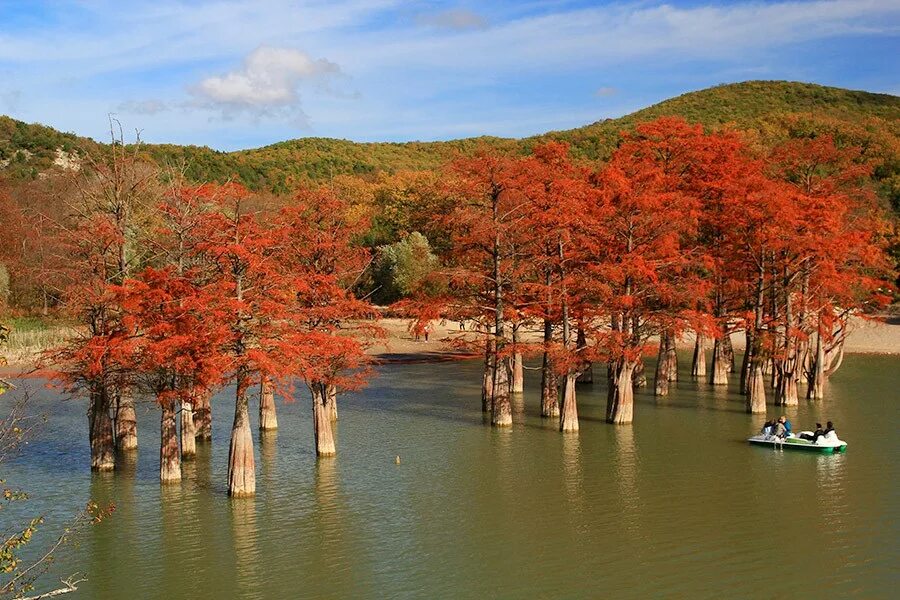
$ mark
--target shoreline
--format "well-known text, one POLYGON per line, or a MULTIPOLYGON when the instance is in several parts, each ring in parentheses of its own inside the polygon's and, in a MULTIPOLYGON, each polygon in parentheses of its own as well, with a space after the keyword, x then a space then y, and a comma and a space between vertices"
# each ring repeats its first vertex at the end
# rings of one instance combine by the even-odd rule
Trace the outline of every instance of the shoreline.
MULTIPOLYGON (((415 339, 408 331, 409 319, 383 318, 378 323, 386 333, 386 339, 373 346, 368 352, 376 364, 415 364, 445 362, 478 358, 481 353, 468 351, 455 346, 453 340, 463 338, 471 341, 475 339, 470 332, 460 330, 457 321, 433 322, 429 341, 415 339)), ((852 328, 845 344, 845 353, 854 354, 900 355, 900 321, 894 317, 881 320, 854 318, 852 328)), ((40 376, 45 370, 34 370, 37 358, 42 349, 21 349, 7 354, 8 365, 0 365, 0 374, 16 378, 40 376)), ((694 340, 692 333, 680 337, 677 344, 679 349, 688 350, 693 348, 694 340)), ((743 333, 734 333, 731 341, 736 350, 744 350, 744 337, 743 333)), ((526 331, 523 336, 527 342, 539 339, 540 331, 526 331)), ((706 349, 711 349, 711 342, 706 349)))

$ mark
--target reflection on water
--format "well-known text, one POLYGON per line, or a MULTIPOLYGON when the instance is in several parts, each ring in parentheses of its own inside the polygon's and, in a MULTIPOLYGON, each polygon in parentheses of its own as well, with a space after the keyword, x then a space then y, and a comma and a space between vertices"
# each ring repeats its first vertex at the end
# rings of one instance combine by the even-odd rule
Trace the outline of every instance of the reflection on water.
POLYGON ((580 433, 561 436, 557 419, 539 418, 539 371, 526 372, 526 394, 513 396, 514 427, 494 430, 480 410, 480 362, 385 366, 367 389, 342 396, 338 457, 316 460, 307 397, 279 405, 279 431, 259 434, 256 499, 232 501, 224 494, 233 391, 225 390, 213 400, 213 443, 199 445, 196 459, 183 464, 183 482, 162 488, 158 482, 158 413, 149 404, 138 410, 140 450, 125 459, 116 473, 89 473, 83 403, 62 401, 47 390, 35 394, 35 411, 50 413, 48 424, 3 475, 31 492, 28 510, 48 514, 47 536, 91 498, 118 506, 112 517, 94 528, 54 566, 50 581, 79 570, 88 574, 78 597, 103 599, 248 598, 721 597, 770 597, 774 591, 763 584, 779 574, 777 595, 809 597, 812 589, 832 597, 891 597, 896 579, 900 515, 896 389, 900 388, 900 358, 851 356, 830 383, 828 399, 785 410, 770 405, 769 416, 785 412, 798 430, 831 419, 851 446, 845 455, 825 456, 750 447, 744 441, 766 417, 745 415, 735 375, 728 389, 691 380, 686 373, 659 404, 648 389, 637 393, 634 426, 616 427, 605 424, 606 381, 578 387, 580 433))
POLYGON ((639 522, 642 509, 640 497, 637 487, 638 458, 634 441, 634 428, 629 426, 617 426, 613 428, 614 452, 613 456, 615 477, 618 493, 617 497, 622 515, 622 522, 629 534, 635 537, 639 537, 639 522))
POLYGON ((234 560, 238 597, 245 598, 254 598, 261 597, 261 572, 266 566, 261 563, 259 549, 257 541, 258 531, 256 519, 256 503, 249 499, 236 499, 230 503, 231 525, 233 536, 234 560))
POLYGON ((567 507, 577 518, 585 509, 582 468, 581 463, 581 454, 580 439, 578 435, 569 433, 561 436, 562 453, 563 475, 566 493, 567 507))

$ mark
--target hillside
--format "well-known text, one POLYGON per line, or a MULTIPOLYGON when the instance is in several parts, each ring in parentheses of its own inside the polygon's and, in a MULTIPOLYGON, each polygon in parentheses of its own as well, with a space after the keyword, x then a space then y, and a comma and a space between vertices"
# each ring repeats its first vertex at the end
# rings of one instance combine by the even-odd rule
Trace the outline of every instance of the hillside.
MULTIPOLYGON (((338 174, 368 174, 433 168, 458 153, 466 153, 482 144, 509 151, 524 151, 537 142, 549 139, 564 140, 571 144, 576 155, 591 159, 604 159, 615 145, 619 131, 630 129, 637 123, 665 115, 680 115, 691 121, 714 127, 732 123, 740 128, 756 131, 763 139, 782 129, 785 116, 793 114, 807 114, 838 127, 857 127, 867 135, 889 139, 880 146, 896 148, 895 142, 900 135, 900 97, 801 83, 753 81, 719 86, 682 95, 616 119, 609 119, 571 130, 553 132, 521 140, 494 138, 472 138, 443 142, 361 143, 325 138, 301 138, 260 148, 231 152, 222 152, 199 146, 147 145, 144 150, 156 163, 186 164, 189 177, 199 180, 223 180, 234 176, 252 188, 282 192, 305 180, 322 180, 338 174)), ((60 153, 101 151, 102 144, 43 126, 27 124, 0 116, 0 173, 17 178, 32 178, 59 162, 60 153)), ((897 157, 891 149, 890 165, 883 177, 891 177, 896 170, 897 157)))

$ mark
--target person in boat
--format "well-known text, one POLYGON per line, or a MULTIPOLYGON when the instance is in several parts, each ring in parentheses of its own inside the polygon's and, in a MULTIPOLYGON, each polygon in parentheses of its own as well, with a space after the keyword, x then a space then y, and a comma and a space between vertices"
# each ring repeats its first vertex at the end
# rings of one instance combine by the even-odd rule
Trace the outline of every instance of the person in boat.
POLYGON ((772 425, 772 424, 771 420, 767 420, 762 427, 760 431, 761 434, 767 436, 771 433, 772 425))
POLYGON ((826 428, 822 434, 825 439, 837 439, 837 435, 832 422, 828 421, 826 424, 826 428))
POLYGON ((790 421, 785 417, 787 416, 782 415, 779 420, 784 426, 786 432, 784 437, 790 437, 792 434, 792 426, 790 421))
POLYGON ((787 430, 785 426, 785 421, 784 417, 780 417, 774 424, 772 428, 772 435, 783 440, 787 435, 787 430))
POLYGON ((813 434, 803 433, 800 436, 801 439, 807 440, 815 443, 818 438, 824 435, 821 423, 816 423, 816 428, 813 434))

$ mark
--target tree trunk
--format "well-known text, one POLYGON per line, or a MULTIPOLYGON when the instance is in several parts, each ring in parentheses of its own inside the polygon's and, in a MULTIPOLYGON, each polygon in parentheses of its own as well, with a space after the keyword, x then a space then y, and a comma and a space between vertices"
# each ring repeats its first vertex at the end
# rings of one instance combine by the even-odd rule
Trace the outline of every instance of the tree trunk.
POLYGON ((181 454, 182 460, 191 459, 196 455, 196 432, 194 424, 193 409, 192 401, 182 401, 181 408, 181 454))
POLYGON ((512 376, 511 393, 524 393, 524 377, 523 358, 522 354, 517 352, 513 354, 512 361, 512 376))
POLYGON ((740 376, 740 392, 743 396, 749 394, 749 385, 751 370, 751 358, 753 346, 753 337, 751 329, 748 326, 745 331, 745 349, 742 358, 740 376))
POLYGON ((556 375, 553 371, 548 354, 545 352, 543 356, 541 394, 541 416, 548 418, 557 417, 560 413, 558 399, 559 392, 557 379, 556 375))
MULTIPOLYGON (((520 352, 515 351, 512 356, 512 370, 511 393, 524 393, 524 372, 523 357, 520 352)), ((518 325, 517 324, 512 327, 512 340, 514 345, 519 343, 518 325)))
POLYGON ((784 338, 783 355, 777 366, 778 370, 778 378, 776 390, 776 404, 787 406, 794 406, 798 404, 798 350, 791 330, 793 326, 793 308, 789 286, 790 276, 785 268, 783 289, 784 297, 784 338))
POLYGON ((807 395, 807 399, 820 399, 824 398, 825 369, 825 357, 824 344, 822 340, 822 330, 820 321, 816 339, 816 352, 814 362, 809 372, 807 395))
POLYGON ((325 384, 317 383, 313 383, 310 387, 312 393, 313 411, 313 418, 316 454, 321 457, 335 456, 336 449, 333 432, 332 422, 326 406, 327 400, 327 389, 325 384))
POLYGON ((495 357, 497 368, 493 379, 494 385, 493 394, 492 425, 496 427, 507 427, 512 425, 512 415, 510 401, 510 371, 511 373, 510 361, 508 357, 495 357))
POLYGON ((666 355, 667 377, 669 382, 674 382, 678 380, 678 362, 675 333, 670 331, 666 337, 666 355))
POLYGON ((129 451, 137 449, 138 445, 136 415, 133 397, 130 390, 124 388, 117 390, 116 407, 116 417, 115 421, 116 431, 116 446, 119 451, 129 451))
POLYGON ((326 411, 331 421, 335 423, 338 419, 337 400, 337 387, 332 384, 326 385, 326 411))
POLYGON ((494 385, 493 381, 494 365, 494 348, 489 336, 485 343, 485 352, 483 376, 482 387, 482 411, 487 413, 492 411, 493 403, 493 391, 494 385))
POLYGON ((632 376, 633 388, 641 388, 647 386, 647 381, 643 359, 639 359, 634 365, 632 376))
POLYGON ((705 378, 706 374, 706 366, 705 343, 704 336, 698 332, 696 334, 695 346, 692 361, 692 377, 705 378))
POLYGON ((766 407, 765 384, 763 372, 763 361, 753 358, 749 376, 748 391, 746 402, 746 409, 748 413, 755 414, 766 413, 766 407))
POLYGON ((160 400, 161 411, 160 466, 160 480, 162 484, 181 481, 181 464, 179 454, 179 447, 176 420, 175 401, 170 399, 160 400))
POLYGON ((618 424, 628 424, 633 422, 633 376, 637 363, 623 359, 619 359, 610 370, 612 377, 609 387, 606 419, 609 423, 618 424))
POLYGON ((193 408, 193 415, 196 437, 200 442, 210 441, 212 432, 211 425, 211 411, 210 402, 211 392, 207 390, 200 390, 195 397, 195 404, 193 408))
POLYGON ((560 432, 577 432, 579 429, 576 394, 576 385, 577 373, 570 372, 565 376, 563 387, 562 403, 560 409, 560 432))
POLYGON ((250 424, 247 391, 249 384, 249 377, 245 374, 239 374, 237 378, 237 386, 235 404, 235 411, 229 450, 228 475, 228 494, 233 497, 249 497, 255 495, 255 463, 253 443, 250 424))
POLYGON ((799 404, 798 393, 798 379, 796 371, 792 367, 782 372, 779 382, 779 386, 776 392, 776 399, 779 404, 785 406, 795 406, 799 404))
POLYGON ((723 341, 728 334, 723 331, 723 335, 714 341, 710 382, 713 385, 728 385, 728 368, 729 364, 726 347, 723 341))
MULTIPOLYGON (((541 416, 549 418, 559 416, 558 393, 558 382, 555 372, 553 371, 551 359, 549 353, 545 350, 543 354, 542 369, 541 394, 541 416)), ((553 340, 552 328, 552 323, 550 319, 544 319, 544 333, 543 340, 546 348, 553 340)))
POLYGON ((660 337, 658 357, 655 374, 655 386, 654 391, 656 396, 667 396, 669 391, 669 377, 668 373, 669 369, 668 364, 669 357, 667 352, 668 342, 668 333, 663 333, 660 337))
POLYGON ((726 333, 722 339, 722 343, 724 355, 726 362, 727 373, 732 373, 735 369, 735 359, 733 346, 730 333, 726 333))
POLYGON ((89 438, 91 450, 91 469, 97 471, 112 471, 115 467, 115 443, 112 419, 109 414, 110 400, 107 388, 103 383, 95 383, 91 385, 89 409, 88 413, 89 419, 89 438))
POLYGON ((271 382, 267 377, 263 376, 261 379, 260 389, 259 412, 259 429, 263 431, 274 430, 278 428, 276 409, 274 397, 274 387, 271 382))
MULTIPOLYGON (((586 366, 577 377, 576 382, 581 383, 593 383, 593 372, 592 363, 586 363, 586 366)), ((587 347, 586 335, 583 327, 579 326, 577 330, 576 346, 579 350, 587 347)))

